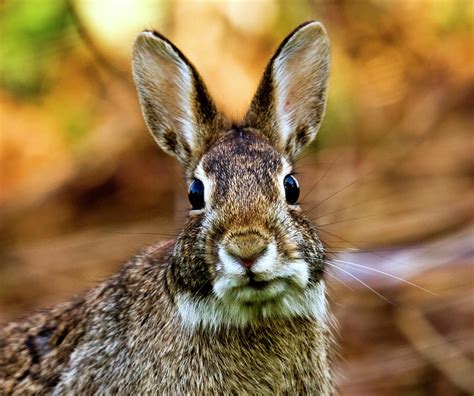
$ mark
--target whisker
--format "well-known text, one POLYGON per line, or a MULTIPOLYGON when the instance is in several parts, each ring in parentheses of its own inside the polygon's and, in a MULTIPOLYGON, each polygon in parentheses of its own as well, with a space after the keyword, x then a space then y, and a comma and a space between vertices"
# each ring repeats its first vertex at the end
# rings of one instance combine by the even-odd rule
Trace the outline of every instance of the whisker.
POLYGON ((374 172, 375 170, 376 169, 372 169, 370 172, 354 180, 350 183, 337 190, 333 193, 328 196, 327 196, 322 200, 316 204, 306 212, 308 214, 328 200, 346 189, 352 186, 370 173, 374 172))
MULTIPOLYGON (((320 161, 316 161, 314 162, 308 163, 299 165, 294 167, 294 170, 298 172, 299 172, 299 169, 317 166, 321 165, 323 166, 327 166, 331 164, 331 162, 320 161)), ((299 159, 299 161, 303 159, 308 156, 302 157, 304 158, 299 159)))
POLYGON ((331 245, 326 244, 327 248, 327 250, 332 249, 340 249, 345 252, 347 251, 356 252, 363 252, 363 250, 358 249, 345 246, 339 246, 331 245))
POLYGON ((364 219, 369 217, 373 217, 376 215, 367 215, 365 216, 356 217, 354 218, 344 219, 336 221, 323 224, 317 224, 318 228, 319 227, 327 226, 343 222, 351 221, 356 220, 364 219))
MULTIPOLYGON (((387 162, 385 160, 380 163, 375 165, 374 167, 357 178, 350 183, 344 186, 338 190, 331 194, 315 205, 307 212, 308 214, 328 200, 346 189, 352 186, 359 181, 365 178, 380 168, 380 166, 387 162)), ((392 155, 390 159, 393 160, 397 159, 399 160, 412 152, 417 147, 427 140, 427 134, 424 136, 415 143, 405 150, 403 152, 392 155)))
POLYGON ((176 237, 179 235, 175 234, 158 233, 150 232, 113 232, 113 231, 109 233, 123 235, 146 235, 161 236, 176 237))
POLYGON ((360 247, 349 241, 335 234, 325 230, 321 229, 322 232, 338 239, 343 242, 345 242, 351 245, 351 246, 359 251, 360 247))
POLYGON ((372 249, 362 249, 353 247, 341 246, 337 246, 333 245, 331 246, 326 242, 325 241, 326 246, 326 250, 327 252, 346 253, 375 253, 375 251, 382 251, 386 252, 393 251, 398 251, 401 249, 400 246, 387 247, 372 249), (337 249, 339 250, 334 250, 337 249))
POLYGON ((311 188, 304 196, 302 199, 302 201, 313 191, 315 187, 319 185, 319 184, 326 176, 338 160, 342 154, 341 152, 330 165, 326 170, 324 173, 320 178, 311 188))
POLYGON ((332 259, 333 262, 336 262, 344 264, 363 268, 379 273, 398 280, 410 285, 430 294, 437 296, 437 294, 425 288, 407 280, 397 276, 377 269, 360 264, 355 263, 347 261, 335 259, 332 259))
POLYGON ((306 158, 312 155, 312 153, 310 152, 308 152, 297 159, 300 161, 301 161, 306 158))
MULTIPOLYGON (((372 250, 367 249, 365 250, 360 249, 362 250, 348 248, 344 247, 336 248, 330 248, 330 247, 325 249, 326 252, 333 254, 349 254, 347 253, 354 254, 364 254, 362 253, 369 254, 374 254, 376 253, 372 250)), ((401 249, 398 247, 396 248, 391 248, 383 249, 383 251, 395 251, 401 249)), ((387 260, 389 260, 388 257, 387 260)))
POLYGON ((333 214, 337 213, 342 212, 351 208, 366 204, 372 204, 375 202, 382 201, 388 198, 393 198, 393 193, 391 192, 388 194, 383 195, 380 197, 374 198, 369 200, 369 201, 366 200, 354 203, 345 207, 322 214, 319 215, 311 219, 314 221, 320 218, 333 214))
POLYGON ((330 277, 335 279, 344 286, 353 292, 354 292, 354 289, 350 287, 347 283, 343 281, 338 277, 334 274, 331 273, 327 271, 326 270, 325 275, 331 276, 330 277))
MULTIPOLYGON (((383 260, 389 261, 400 265, 407 265, 406 263, 400 262, 396 260, 383 256, 372 251, 367 251, 367 253, 377 257, 383 260)), ((328 231, 323 229, 319 229, 319 231, 323 232, 351 245, 356 248, 359 249, 359 247, 353 243, 328 231)))
POLYGON ((336 265, 330 262, 325 261, 325 263, 345 273, 366 287, 375 294, 381 298, 388 303, 392 305, 396 306, 396 304, 385 297, 366 283, 351 273, 336 265))

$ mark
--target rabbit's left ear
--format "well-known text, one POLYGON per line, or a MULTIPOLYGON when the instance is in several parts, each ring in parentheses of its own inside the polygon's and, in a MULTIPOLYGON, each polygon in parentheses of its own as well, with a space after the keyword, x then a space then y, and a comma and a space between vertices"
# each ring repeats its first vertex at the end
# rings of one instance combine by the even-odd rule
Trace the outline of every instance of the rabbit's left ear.
POLYGON ((278 150, 287 155, 290 159, 294 159, 301 149, 314 139, 320 126, 325 109, 330 58, 330 44, 323 25, 318 22, 309 22, 299 27, 284 40, 267 66, 262 79, 244 121, 245 125, 256 128, 266 135, 278 150))

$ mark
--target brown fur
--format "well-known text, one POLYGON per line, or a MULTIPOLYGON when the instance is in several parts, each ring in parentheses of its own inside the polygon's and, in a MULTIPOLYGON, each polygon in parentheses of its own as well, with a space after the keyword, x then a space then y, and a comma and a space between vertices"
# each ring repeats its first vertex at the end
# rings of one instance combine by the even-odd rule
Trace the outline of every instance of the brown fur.
POLYGON ((177 48, 161 36, 148 32, 139 36, 134 48, 134 75, 147 125, 161 147, 178 158, 185 168, 187 180, 202 178, 206 189, 206 203, 204 208, 191 211, 183 230, 176 240, 150 247, 127 263, 119 273, 73 301, 36 314, 20 322, 8 324, 0 330, 0 394, 298 394, 327 395, 333 392, 329 355, 332 348, 323 279, 325 252, 315 230, 297 204, 286 204, 282 178, 290 171, 295 155, 316 135, 325 105, 328 54, 327 39, 321 24, 311 23, 298 28, 286 39, 271 61, 243 125, 226 128, 197 72, 177 48), (287 86, 275 85, 274 62, 292 65, 298 59, 307 62, 299 72, 284 70, 287 86), (289 105, 284 108, 293 114, 283 134, 277 129, 282 117, 276 104, 283 94, 289 105), (293 97, 306 72, 315 80, 293 97), (244 270, 238 260, 249 257, 256 259, 255 267, 244 270), (307 57, 311 50, 316 60, 307 57))

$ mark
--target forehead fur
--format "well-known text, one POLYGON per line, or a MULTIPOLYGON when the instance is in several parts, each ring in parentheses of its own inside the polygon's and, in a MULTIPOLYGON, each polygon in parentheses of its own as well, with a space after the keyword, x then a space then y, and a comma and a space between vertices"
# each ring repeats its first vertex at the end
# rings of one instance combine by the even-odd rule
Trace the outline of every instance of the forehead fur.
POLYGON ((257 189, 268 198, 274 197, 276 193, 276 175, 282 170, 282 156, 264 138, 248 130, 238 128, 230 131, 203 157, 202 166, 205 173, 219 184, 219 190, 223 193, 215 199, 223 198, 233 190, 242 189, 241 193, 244 197, 249 194, 251 189, 257 189))

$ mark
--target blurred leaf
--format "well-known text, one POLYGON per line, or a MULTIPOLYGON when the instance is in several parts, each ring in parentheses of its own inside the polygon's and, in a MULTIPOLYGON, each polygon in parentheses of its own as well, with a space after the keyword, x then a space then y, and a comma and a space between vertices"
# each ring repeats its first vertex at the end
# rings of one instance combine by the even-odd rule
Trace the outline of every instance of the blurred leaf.
POLYGON ((447 1, 441 1, 431 2, 430 12, 433 19, 443 31, 447 31, 451 32, 454 30, 472 29, 472 25, 474 13, 473 2, 468 0, 461 0, 447 1))
POLYGON ((78 144, 78 143, 86 134, 90 127, 92 123, 92 114, 86 109, 75 109, 71 111, 64 114, 63 119, 64 131, 66 138, 72 147, 78 144))
POLYGON ((48 80, 60 62, 59 55, 64 56, 64 45, 68 39, 66 32, 71 25, 65 1, 30 1, 14 0, 4 5, 0 17, 1 34, 2 38, 0 62, 0 86, 18 95, 31 96, 40 94, 44 89, 48 80))

